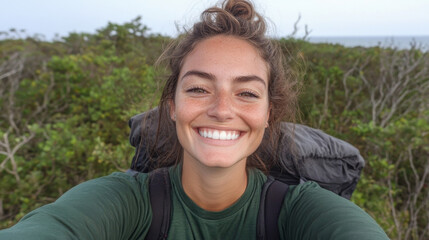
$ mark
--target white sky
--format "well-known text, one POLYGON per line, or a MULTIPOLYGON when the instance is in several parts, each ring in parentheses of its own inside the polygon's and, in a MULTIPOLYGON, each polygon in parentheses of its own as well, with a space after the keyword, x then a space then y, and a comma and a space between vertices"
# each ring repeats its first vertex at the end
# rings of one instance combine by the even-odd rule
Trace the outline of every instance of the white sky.
MULTIPOLYGON (((106 26, 109 21, 121 24, 141 15, 143 24, 150 28, 152 33, 160 33, 175 36, 177 32, 175 25, 182 26, 188 26, 198 19, 202 10, 217 3, 217 0, 72 0, 0 0, 0 31, 5 31, 11 28, 24 29, 30 34, 39 33, 50 39, 57 33, 64 36, 73 31, 94 33, 96 29, 106 26)), ((286 36, 292 32, 293 24, 301 13, 302 17, 300 23, 301 30, 306 23, 312 31, 311 36, 414 36, 429 35, 429 0, 253 0, 258 10, 275 24, 274 35, 278 37, 286 36)))

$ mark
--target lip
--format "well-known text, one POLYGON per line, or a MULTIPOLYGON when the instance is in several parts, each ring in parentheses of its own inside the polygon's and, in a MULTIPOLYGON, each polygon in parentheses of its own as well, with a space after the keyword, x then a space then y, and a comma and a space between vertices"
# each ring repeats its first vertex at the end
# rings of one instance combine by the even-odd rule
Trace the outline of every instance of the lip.
POLYGON ((216 130, 223 131, 237 131, 241 133, 241 132, 245 132, 245 131, 235 128, 220 126, 209 125, 205 125, 203 126, 193 126, 192 128, 196 130, 201 129, 199 128, 204 128, 216 130))

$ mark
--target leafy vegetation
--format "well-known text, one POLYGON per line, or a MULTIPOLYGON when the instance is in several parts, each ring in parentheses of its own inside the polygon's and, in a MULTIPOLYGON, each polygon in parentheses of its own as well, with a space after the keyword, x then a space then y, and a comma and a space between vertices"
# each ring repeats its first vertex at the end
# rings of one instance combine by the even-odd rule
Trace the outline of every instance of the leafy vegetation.
MULTIPOLYGON (((53 201, 70 188, 83 181, 128 168, 134 151, 128 142, 128 119, 135 114, 148 110, 157 104, 162 84, 163 69, 154 67, 154 63, 162 50, 162 45, 168 43, 169 38, 148 33, 148 28, 137 18, 122 25, 110 23, 95 34, 72 33, 58 41, 47 42, 34 37, 14 38, 12 34, 0 43, 0 228, 10 227, 31 210, 53 201)), ((376 219, 392 239, 429 239, 429 99, 424 96, 429 96, 429 55, 412 46, 410 50, 399 50, 391 48, 346 48, 340 45, 324 44, 315 44, 292 38, 278 39, 289 61, 289 67, 296 70, 303 86, 300 102, 302 122, 345 140, 358 147, 367 162, 361 179, 352 200, 376 219)))

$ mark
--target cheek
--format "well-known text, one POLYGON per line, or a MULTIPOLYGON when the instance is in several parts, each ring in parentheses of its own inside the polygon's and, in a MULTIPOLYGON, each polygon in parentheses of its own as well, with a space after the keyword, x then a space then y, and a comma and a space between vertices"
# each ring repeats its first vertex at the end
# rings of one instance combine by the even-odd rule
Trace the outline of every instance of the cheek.
POLYGON ((181 115, 181 117, 186 119, 191 117, 194 115, 199 113, 203 111, 207 108, 207 101, 201 100, 202 99, 182 98, 178 97, 176 101, 176 112, 177 116, 181 115))
POLYGON ((242 114, 249 120, 249 124, 250 124, 255 127, 261 127, 265 128, 266 122, 268 121, 269 113, 269 108, 268 104, 265 105, 263 104, 255 106, 256 105, 251 105, 243 107, 242 108, 242 114))
POLYGON ((178 132, 182 131, 183 132, 188 132, 192 130, 188 126, 193 124, 196 120, 201 119, 201 117, 206 115, 207 107, 207 102, 200 99, 182 98, 178 97, 176 103, 175 107, 176 111, 176 127, 178 132))

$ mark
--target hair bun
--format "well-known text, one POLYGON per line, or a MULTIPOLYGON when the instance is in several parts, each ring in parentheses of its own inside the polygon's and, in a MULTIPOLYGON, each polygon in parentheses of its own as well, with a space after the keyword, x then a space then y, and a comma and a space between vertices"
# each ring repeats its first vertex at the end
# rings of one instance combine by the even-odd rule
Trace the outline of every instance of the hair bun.
POLYGON ((234 16, 234 17, 239 18, 246 20, 252 20, 255 16, 255 12, 252 6, 249 2, 240 0, 231 0, 226 2, 225 6, 223 8, 228 12, 234 16))

